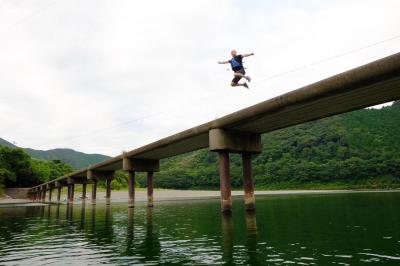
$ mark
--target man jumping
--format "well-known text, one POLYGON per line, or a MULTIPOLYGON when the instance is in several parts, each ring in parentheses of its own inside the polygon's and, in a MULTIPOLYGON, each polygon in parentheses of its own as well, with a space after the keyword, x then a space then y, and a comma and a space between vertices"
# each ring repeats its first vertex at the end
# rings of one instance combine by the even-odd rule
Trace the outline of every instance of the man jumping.
POLYGON ((232 59, 227 61, 218 61, 219 64, 231 64, 231 67, 234 73, 234 78, 232 79, 231 86, 242 86, 248 89, 249 88, 246 82, 242 83, 237 83, 242 79, 240 78, 245 78, 248 82, 252 81, 250 77, 245 75, 245 72, 242 61, 243 58, 246 57, 254 55, 254 53, 249 54, 237 55, 237 51, 232 49, 231 53, 232 59))

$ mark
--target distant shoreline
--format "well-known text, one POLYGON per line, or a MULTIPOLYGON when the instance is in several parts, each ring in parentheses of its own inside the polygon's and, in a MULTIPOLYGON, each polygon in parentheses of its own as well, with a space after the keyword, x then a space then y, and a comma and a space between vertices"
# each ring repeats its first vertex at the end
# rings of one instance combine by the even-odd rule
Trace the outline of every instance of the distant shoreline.
MULTIPOLYGON (((155 189, 154 194, 154 201, 176 201, 183 200, 206 199, 220 198, 220 192, 217 190, 183 190, 161 189, 155 189)), ((329 194, 352 193, 377 193, 396 192, 400 192, 399 189, 388 190, 380 189, 375 190, 367 189, 365 190, 261 190, 255 191, 255 196, 268 195, 308 195, 329 194)), ((127 191, 112 191, 111 196, 111 201, 116 203, 127 202, 128 200, 128 195, 127 191)), ((16 204, 31 203, 31 201, 26 199, 20 199, 0 198, 0 205, 16 204)), ((141 188, 140 190, 136 191, 135 201, 140 202, 145 202, 147 199, 147 192, 141 188)), ((105 192, 97 192, 97 202, 105 202, 105 192)), ((232 190, 232 197, 238 197, 243 196, 243 191, 237 190, 232 190)), ((80 203, 81 200, 79 199, 80 193, 75 194, 75 203, 80 203)), ((62 202, 65 202, 65 195, 62 195, 62 202)), ((53 201, 55 202, 56 195, 53 193, 53 201)), ((91 196, 89 192, 87 196, 91 196)))

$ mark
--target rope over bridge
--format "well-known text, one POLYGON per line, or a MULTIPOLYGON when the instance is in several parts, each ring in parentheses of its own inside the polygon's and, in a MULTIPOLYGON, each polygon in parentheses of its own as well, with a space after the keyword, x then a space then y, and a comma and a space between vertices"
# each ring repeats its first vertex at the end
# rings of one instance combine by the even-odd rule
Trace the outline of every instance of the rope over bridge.
POLYGON ((129 206, 133 207, 135 191, 134 184, 135 172, 147 172, 148 190, 148 206, 153 206, 153 173, 160 170, 159 160, 203 148, 219 153, 219 164, 221 199, 221 208, 223 212, 230 212, 232 205, 229 166, 229 153, 242 153, 243 165, 243 173, 246 210, 255 210, 255 203, 252 173, 251 155, 262 152, 261 134, 303 123, 383 103, 400 99, 400 52, 357 68, 342 73, 252 106, 190 129, 184 131, 122 154, 110 159, 31 188, 30 193, 32 200, 41 201, 46 201, 46 191, 49 191, 49 202, 51 198, 52 190, 58 188, 57 201, 59 202, 62 187, 68 187, 68 201, 72 203, 74 196, 74 184, 83 184, 83 199, 86 198, 86 184, 93 184, 92 195, 92 203, 96 204, 96 192, 97 180, 102 179, 106 180, 107 191, 106 196, 106 203, 110 205, 111 181, 116 170, 123 170, 128 172, 129 195, 129 206))

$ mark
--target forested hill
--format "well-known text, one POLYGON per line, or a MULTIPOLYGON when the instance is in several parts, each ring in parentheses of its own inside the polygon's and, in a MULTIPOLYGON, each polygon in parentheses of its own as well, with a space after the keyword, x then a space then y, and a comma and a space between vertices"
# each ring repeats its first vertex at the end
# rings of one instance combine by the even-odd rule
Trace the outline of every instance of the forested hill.
POLYGON ((0 139, 0 146, 8 147, 13 148, 17 147, 13 144, 1 138, 0 139))
POLYGON ((47 160, 60 160, 70 165, 76 169, 80 169, 96 163, 104 161, 112 157, 107 156, 99 154, 88 154, 80 152, 70 149, 55 149, 43 151, 26 148, 24 150, 34 158, 42 159, 47 160))
MULTIPOLYGON (((109 159, 111 157, 99 154, 88 154, 80 152, 70 149, 64 149, 40 150, 36 150, 28 148, 24 148, 25 151, 34 158, 38 159, 49 160, 59 160, 64 162, 72 166, 73 168, 78 169, 83 168, 96 163, 109 159)), ((0 146, 15 148, 15 145, 5 140, 0 138, 0 146)))
MULTIPOLYGON (((259 188, 385 188, 400 187, 400 103, 398 102, 389 107, 378 109, 365 109, 320 120, 262 135, 263 152, 255 157, 253 166, 255 186, 259 188)), ((161 167, 162 171, 156 175, 155 185, 159 187, 174 188, 218 188, 219 184, 218 174, 217 157, 215 153, 211 153, 206 150, 202 150, 179 156, 162 161, 161 167)), ((241 161, 239 156, 233 155, 231 159, 232 186, 238 188, 242 187, 241 170, 241 161)), ((145 182, 143 177, 139 177, 139 182, 144 186, 145 182)))
MULTIPOLYGON (((389 107, 378 109, 365 109, 320 120, 262 135, 263 152, 255 156, 253 161, 254 181, 256 188, 270 189, 307 188, 400 188, 400 101, 389 107)), ((0 147, 0 191, 2 182, 7 186, 27 186, 53 179, 72 171, 70 166, 58 160, 66 162, 80 168, 110 158, 103 155, 90 155, 67 149, 59 149, 47 151, 25 150, 18 149, 12 144, 0 139, 0 145, 8 146, 12 148, 0 147), (48 160, 31 160, 27 152, 34 157, 48 160)), ((154 181, 156 187, 185 189, 219 189, 217 155, 205 149, 161 161, 161 172, 157 173, 154 181)), ((242 175, 241 160, 238 155, 231 155, 231 167, 232 187, 242 189, 242 175)), ((127 186, 126 174, 118 173, 118 177, 113 182, 113 188, 127 186)), ((141 186, 146 186, 144 175, 138 175, 138 181, 141 186)))

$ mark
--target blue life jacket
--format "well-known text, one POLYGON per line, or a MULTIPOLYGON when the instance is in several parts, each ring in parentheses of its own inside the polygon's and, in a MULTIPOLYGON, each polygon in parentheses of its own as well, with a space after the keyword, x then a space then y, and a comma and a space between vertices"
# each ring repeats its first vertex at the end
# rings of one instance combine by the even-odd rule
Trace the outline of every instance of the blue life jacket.
POLYGON ((230 60, 230 62, 232 69, 241 68, 243 67, 242 64, 233 58, 230 60))

